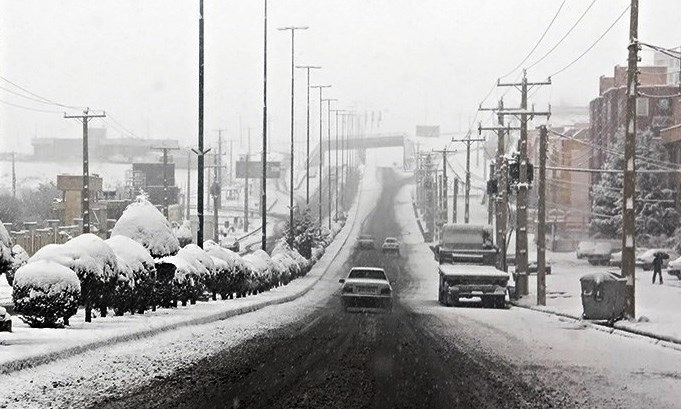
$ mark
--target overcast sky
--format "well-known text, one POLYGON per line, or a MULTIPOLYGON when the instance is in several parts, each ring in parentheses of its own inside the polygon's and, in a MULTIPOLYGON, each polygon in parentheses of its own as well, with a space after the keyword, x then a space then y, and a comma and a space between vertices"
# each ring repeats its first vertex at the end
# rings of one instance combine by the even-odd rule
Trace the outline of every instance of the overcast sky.
MULTIPOLYGON (((538 41, 563 0, 269 0, 269 109, 272 144, 286 144, 289 133, 291 49, 289 32, 278 32, 277 27, 296 24, 311 27, 296 34, 296 63, 322 65, 323 69, 312 74, 312 84, 333 84, 326 96, 339 99, 337 107, 382 112, 381 132, 413 132, 417 124, 440 125, 443 131, 466 129, 480 103, 497 80, 518 65, 538 41)), ((63 104, 103 109, 112 117, 105 122, 93 119, 93 126, 108 126, 110 137, 118 136, 116 120, 135 136, 178 139, 182 145, 197 144, 198 43, 198 0, 0 0, 0 75, 38 95, 63 104)), ((254 150, 259 148, 262 108, 263 0, 205 0, 206 140, 211 144, 217 128, 227 128, 228 136, 239 139, 240 129, 252 128, 254 150)), ((585 105, 598 94, 598 76, 611 73, 615 64, 626 65, 629 17, 627 13, 593 50, 572 67, 553 78, 553 85, 536 93, 535 104, 585 105)), ((30 152, 30 137, 79 137, 81 131, 76 121, 63 119, 63 107, 40 104, 10 92, 26 94, 0 78, 0 151, 17 150, 30 152), (46 113, 18 108, 7 103, 51 111, 46 113)), ((629 0, 598 0, 583 20, 553 53, 529 71, 529 80, 544 80, 586 50, 621 15, 629 0)), ((641 2, 640 40, 668 47, 681 45, 681 0, 652 0, 641 2)), ((523 66, 528 66, 545 54, 569 30, 593 0, 567 0, 547 35, 523 66)), ((297 69, 296 104, 297 136, 305 134, 305 75, 297 69)), ((312 94, 314 133, 318 116, 318 94, 312 94)), ((491 106, 506 89, 494 90, 486 102, 491 106)), ((508 92, 507 106, 516 103, 518 93, 508 92)), ((510 81, 517 79, 520 68, 504 79, 510 81)), ((651 52, 643 52, 644 62, 652 59, 651 52)))

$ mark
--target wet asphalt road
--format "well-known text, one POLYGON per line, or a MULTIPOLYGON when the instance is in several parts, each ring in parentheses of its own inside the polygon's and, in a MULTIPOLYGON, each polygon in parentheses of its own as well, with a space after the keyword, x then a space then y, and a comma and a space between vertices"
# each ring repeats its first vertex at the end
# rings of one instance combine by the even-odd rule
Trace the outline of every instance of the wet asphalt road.
MULTIPOLYGON (((413 312, 404 306, 400 299, 400 290, 408 288, 412 279, 405 258, 382 254, 378 251, 354 250, 341 271, 330 273, 341 277, 350 267, 359 265, 383 267, 394 284, 396 298, 392 312, 344 312, 337 294, 319 305, 314 313, 307 315, 294 325, 287 325, 190 366, 114 400, 101 402, 93 406, 99 408, 149 407, 246 408, 528 408, 573 407, 574 403, 559 391, 514 373, 517 369, 494 355, 468 348, 442 333, 430 316, 413 312)), ((379 247, 386 236, 399 236, 399 227, 393 211, 395 196, 407 179, 397 177, 390 169, 381 169, 384 189, 375 209, 364 222, 361 233, 372 233, 379 247)), ((510 311, 500 310, 500 315, 510 311)))

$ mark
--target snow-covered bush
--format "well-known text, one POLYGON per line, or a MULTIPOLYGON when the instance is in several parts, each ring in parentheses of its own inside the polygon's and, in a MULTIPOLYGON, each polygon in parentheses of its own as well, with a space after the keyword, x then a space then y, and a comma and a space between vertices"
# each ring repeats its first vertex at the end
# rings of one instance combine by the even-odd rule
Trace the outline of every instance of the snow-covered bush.
POLYGON ((210 255, 215 267, 215 271, 214 274, 206 284, 208 290, 212 295, 213 300, 217 300, 217 294, 221 295, 222 299, 233 298, 233 293, 229 288, 231 280, 230 280, 232 268, 230 264, 222 259, 210 255))
POLYGON ((36 252, 29 260, 29 264, 41 260, 50 260, 69 268, 75 272, 80 280, 81 296, 81 304, 85 306, 86 312, 85 321, 90 323, 92 307, 100 307, 101 316, 105 316, 118 278, 117 269, 117 259, 112 249, 99 237, 89 233, 80 235, 61 245, 53 244, 46 245, 36 252))
POLYGON ((254 274, 254 275, 250 288, 252 293, 264 292, 270 289, 276 279, 274 266, 269 255, 264 250, 259 249, 254 252, 246 255, 243 258, 244 262, 250 267, 254 274))
POLYGON ((181 225, 177 225, 173 224, 173 231, 178 240, 180 247, 184 247, 189 244, 192 243, 193 239, 191 228, 191 223, 189 220, 185 220, 181 225))
POLYGON ((42 260, 25 265, 17 270, 13 286, 13 299, 16 312, 20 314, 21 319, 32 327, 60 327, 69 323, 69 318, 77 312, 80 295, 80 283, 78 277, 74 271, 53 261, 42 260))
MULTIPOLYGON (((153 258, 143 246, 130 238, 125 236, 120 235, 111 237, 105 241, 111 248, 119 259, 123 261, 132 270, 134 285, 134 298, 132 307, 136 313, 142 313, 149 308, 155 308, 156 304, 155 296, 154 292, 156 283, 156 270, 153 258)), ((119 284, 121 278, 119 273, 119 284)))
POLYGON ((197 272, 197 297, 191 300, 193 302, 202 297, 207 287, 207 284, 212 281, 216 273, 216 267, 210 255, 196 244, 188 244, 179 251, 177 255, 180 257, 184 258, 193 265, 197 272))
POLYGON ((121 317, 126 311, 134 312, 135 303, 136 299, 134 274, 131 268, 126 261, 119 257, 117 259, 117 278, 111 301, 111 305, 113 308, 116 315, 121 317))
POLYGON ((114 226, 112 230, 112 236, 122 235, 128 237, 141 244, 149 251, 152 257, 159 258, 176 254, 180 248, 179 242, 173 231, 171 224, 156 207, 152 204, 143 196, 139 196, 136 200, 128 206, 114 226))
POLYGON ((200 285, 197 283, 198 279, 198 273, 196 268, 188 261, 184 258, 176 255, 170 256, 157 260, 157 270, 160 271, 169 269, 173 271, 172 301, 171 306, 176 306, 178 300, 181 301, 183 306, 186 306, 189 301, 195 299, 200 285))
POLYGON ((7 274, 11 270, 12 266, 12 244, 10 236, 8 232, 0 219, 0 274, 4 273, 7 274))
POLYGON ((218 292, 223 299, 231 298, 234 293, 239 297, 245 296, 248 292, 252 290, 253 272, 238 254, 222 247, 213 241, 209 240, 204 243, 204 249, 209 255, 224 260, 229 266, 229 270, 219 272, 216 277, 218 292))
POLYGON ((281 253, 272 256, 271 259, 274 264, 277 275, 279 280, 278 284, 286 285, 290 282, 292 278, 293 272, 297 267, 295 262, 292 258, 285 254, 281 253))
POLYGON ((12 247, 12 263, 9 270, 5 272, 7 281, 10 286, 12 285, 15 274, 18 269, 28 263, 29 257, 28 253, 19 245, 17 244, 12 247))

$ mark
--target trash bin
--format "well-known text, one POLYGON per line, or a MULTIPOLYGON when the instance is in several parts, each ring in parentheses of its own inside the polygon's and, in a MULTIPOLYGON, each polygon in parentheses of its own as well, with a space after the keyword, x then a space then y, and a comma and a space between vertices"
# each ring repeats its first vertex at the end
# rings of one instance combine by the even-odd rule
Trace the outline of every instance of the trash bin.
POLYGON ((594 320, 606 320, 613 322, 622 318, 625 305, 626 280, 619 275, 612 273, 592 273, 584 276, 580 278, 582 292, 583 318, 594 320))

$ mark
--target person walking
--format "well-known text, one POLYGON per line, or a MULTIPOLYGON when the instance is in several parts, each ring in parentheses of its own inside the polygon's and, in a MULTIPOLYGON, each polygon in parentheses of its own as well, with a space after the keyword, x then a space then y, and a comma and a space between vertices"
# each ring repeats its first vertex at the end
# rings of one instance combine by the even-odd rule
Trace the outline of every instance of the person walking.
POLYGON ((653 265, 653 274, 652 283, 655 284, 656 277, 659 273, 660 284, 663 284, 662 271, 663 260, 669 256, 664 253, 658 252, 654 254, 653 265))

